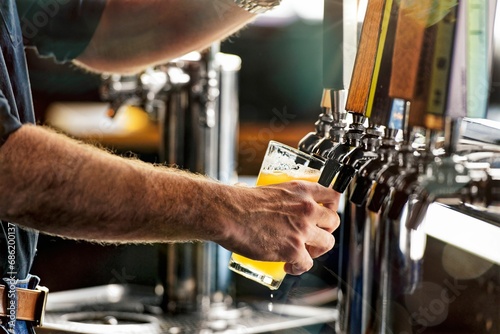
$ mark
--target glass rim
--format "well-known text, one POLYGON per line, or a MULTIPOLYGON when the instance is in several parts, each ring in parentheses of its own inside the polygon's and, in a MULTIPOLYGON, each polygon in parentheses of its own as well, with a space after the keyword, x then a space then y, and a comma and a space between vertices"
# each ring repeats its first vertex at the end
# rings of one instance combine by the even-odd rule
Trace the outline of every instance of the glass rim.
POLYGON ((324 165, 325 161, 311 154, 301 151, 297 148, 291 146, 275 140, 270 140, 268 144, 268 146, 266 150, 266 156, 272 144, 273 145, 280 146, 286 149, 291 151, 299 156, 303 158, 312 160, 313 161, 318 162, 324 165))

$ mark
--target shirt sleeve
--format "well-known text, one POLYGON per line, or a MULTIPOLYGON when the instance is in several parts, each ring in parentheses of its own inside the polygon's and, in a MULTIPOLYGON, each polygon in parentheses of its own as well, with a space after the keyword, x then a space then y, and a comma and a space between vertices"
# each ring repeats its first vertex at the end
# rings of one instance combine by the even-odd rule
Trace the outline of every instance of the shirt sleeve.
POLYGON ((83 52, 89 43, 96 29, 99 22, 107 0, 16 0, 23 38, 25 45, 35 47, 41 56, 52 56, 59 62, 66 62, 76 58, 83 52))
POLYGON ((19 120, 11 114, 9 105, 8 101, 0 90, 0 148, 4 144, 10 134, 14 132, 22 126, 19 120))

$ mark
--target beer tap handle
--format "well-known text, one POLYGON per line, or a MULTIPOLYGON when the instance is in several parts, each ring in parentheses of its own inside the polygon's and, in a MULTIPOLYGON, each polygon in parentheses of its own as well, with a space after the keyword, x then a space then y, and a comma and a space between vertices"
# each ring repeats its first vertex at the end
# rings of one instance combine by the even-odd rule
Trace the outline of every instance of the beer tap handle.
MULTIPOLYGON (((367 106, 369 97, 372 96, 372 92, 377 84, 383 56, 385 50, 387 56, 387 50, 392 43, 392 38, 387 39, 389 30, 389 23, 395 19, 393 12, 394 0, 386 0, 380 3, 376 1, 369 2, 360 40, 360 45, 356 59, 348 102, 346 108, 354 115, 364 115, 369 118, 367 106), (351 90, 356 86, 356 91, 351 90)), ((344 192, 356 174, 358 170, 366 161, 377 158, 376 149, 380 145, 379 141, 381 134, 378 127, 379 124, 373 122, 369 119, 369 126, 366 131, 361 140, 361 145, 359 145, 349 152, 342 158, 342 164, 333 187, 337 192, 344 192)), ((377 110, 377 113, 384 112, 381 110, 377 110)), ((370 115, 372 110, 370 107, 370 115)))
POLYGON ((433 0, 422 0, 417 2, 410 0, 401 0, 400 5, 393 57, 391 76, 391 81, 389 89, 389 95, 393 97, 410 101, 414 98, 416 91, 416 84, 419 72, 420 61, 428 19, 433 0))
POLYGON ((382 22, 380 36, 376 56, 370 91, 368 97, 365 114, 374 124, 387 127, 394 129, 400 129, 401 127, 394 123, 391 124, 391 120, 398 118, 391 115, 395 109, 392 106, 392 100, 389 96, 390 75, 392 68, 392 62, 398 17, 399 7, 399 2, 392 0, 386 0, 382 22))
MULTIPOLYGON (((427 74, 425 63, 421 63, 421 59, 425 57, 425 53, 429 52, 429 43, 425 42, 428 36, 427 32, 428 20, 430 13, 432 12, 433 0, 424 0, 418 1, 406 0, 402 0, 400 6, 392 60, 392 66, 389 90, 389 96, 395 99, 412 103, 411 112, 405 116, 408 127, 420 126, 424 126, 424 108, 419 107, 426 91, 421 85, 420 76, 427 74)), ((405 134, 408 134, 409 130, 407 127, 405 134)), ((405 104, 403 101, 397 101, 401 104, 405 104)))
MULTIPOLYGON (((466 5, 461 0, 457 12, 457 24, 456 22, 454 41, 455 39, 454 52, 452 58, 452 63, 450 71, 449 86, 448 95, 446 103, 446 115, 454 119, 468 117, 467 106, 467 63, 469 58, 467 54, 469 52, 467 49, 467 20, 466 5)), ((474 54, 480 50, 473 50, 474 54)))
POLYGON ((446 112, 446 104, 449 94, 450 76, 453 62, 452 60, 453 54, 457 54, 455 32, 457 23, 458 3, 451 6, 442 2, 438 2, 436 11, 432 17, 433 20, 438 20, 436 23, 430 22, 434 37, 434 48, 431 58, 431 70, 429 84, 429 91, 426 106, 425 128, 432 130, 444 130, 444 119, 450 111, 446 112))
MULTIPOLYGON (((351 192, 350 201, 359 206, 363 205, 366 201, 378 171, 388 163, 396 147, 395 137, 398 129, 402 128, 402 108, 397 108, 392 98, 389 97, 388 92, 390 81, 390 75, 392 64, 392 57, 398 17, 399 3, 392 0, 387 0, 385 5, 380 37, 378 46, 371 87, 366 107, 366 115, 373 124, 385 126, 383 138, 381 138, 381 145, 376 158, 370 160, 361 167, 357 172, 356 182, 351 192)), ((339 173, 340 182, 344 188, 347 182, 342 182, 341 173, 339 173)))
POLYGON ((348 97, 346 103, 346 110, 354 114, 359 114, 364 115, 371 84, 375 63, 378 44, 381 30, 381 24, 386 0, 369 0, 361 33, 350 85, 348 97))
POLYGON ((486 118, 490 84, 492 51, 493 21, 493 16, 495 13, 496 1, 468 0, 464 9, 467 25, 466 41, 467 47, 466 53, 467 61, 467 68, 466 79, 467 85, 466 89, 467 103, 467 116, 473 118, 486 118))
POLYGON ((355 70, 352 77, 359 78, 360 72, 364 72, 363 81, 359 80, 351 85, 359 87, 362 91, 353 92, 348 97, 347 109, 355 113, 364 114, 366 118, 370 120, 370 124, 374 126, 387 126, 387 119, 390 119, 391 108, 374 107, 374 99, 388 101, 388 74, 391 69, 391 63, 397 20, 398 6, 397 1, 391 0, 385 0, 383 6, 379 7, 380 14, 370 13, 371 17, 375 17, 380 21, 380 25, 370 25, 368 21, 363 27, 363 33, 362 37, 374 35, 378 37, 376 44, 367 46, 363 49, 360 42, 360 49, 357 56, 355 70), (374 57, 369 59, 364 59, 368 57, 374 57))

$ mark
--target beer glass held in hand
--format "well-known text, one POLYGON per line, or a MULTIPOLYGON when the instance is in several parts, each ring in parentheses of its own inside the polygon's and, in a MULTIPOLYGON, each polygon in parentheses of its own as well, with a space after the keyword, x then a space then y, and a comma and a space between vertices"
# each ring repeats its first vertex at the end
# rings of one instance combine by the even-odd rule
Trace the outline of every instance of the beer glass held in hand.
MULTIPOLYGON (((275 184, 295 180, 304 180, 312 182, 317 182, 320 176, 321 170, 323 166, 323 162, 316 158, 291 147, 278 142, 270 141, 256 181, 256 186, 261 186, 275 184)), ((268 287, 273 290, 278 289, 286 274, 284 270, 284 262, 256 261, 237 254, 233 253, 230 260, 229 268, 233 271, 268 287)))

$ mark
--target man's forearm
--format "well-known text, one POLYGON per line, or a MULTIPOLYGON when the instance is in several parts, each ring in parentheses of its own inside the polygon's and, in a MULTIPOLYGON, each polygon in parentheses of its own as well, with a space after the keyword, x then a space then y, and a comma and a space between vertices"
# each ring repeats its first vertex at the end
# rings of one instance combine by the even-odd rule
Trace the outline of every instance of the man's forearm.
POLYGON ((106 72, 128 72, 140 70, 150 65, 162 63, 181 56, 189 52, 202 50, 210 46, 214 42, 225 38, 239 29, 256 16, 238 7, 232 0, 107 0, 107 4, 98 27, 90 44, 82 55, 78 57, 78 61, 95 70, 106 72))
POLYGON ((11 221, 20 225, 63 237, 104 242, 160 242, 194 240, 214 241, 231 251, 259 260, 287 262, 287 271, 294 274, 302 273, 312 267, 312 257, 320 256, 333 247, 334 241, 331 232, 339 225, 339 218, 335 211, 338 207, 339 193, 313 182, 297 181, 258 187, 246 187, 226 185, 205 177, 165 167, 158 167, 138 161, 128 160, 69 139, 40 127, 25 125, 10 136, 0 150, 0 219, 11 221))
POLYGON ((205 197, 207 190, 216 197, 221 185, 211 180, 186 174, 180 171, 163 167, 157 167, 138 161, 127 160, 89 146, 68 139, 39 127, 23 126, 0 148, 0 219, 10 220, 25 226, 53 234, 80 239, 90 239, 102 241, 147 242, 200 238, 207 239, 220 233, 216 224, 213 228, 204 220, 211 217, 200 217, 200 211, 192 207, 191 199, 195 197, 198 205, 209 207, 214 200, 205 197))

